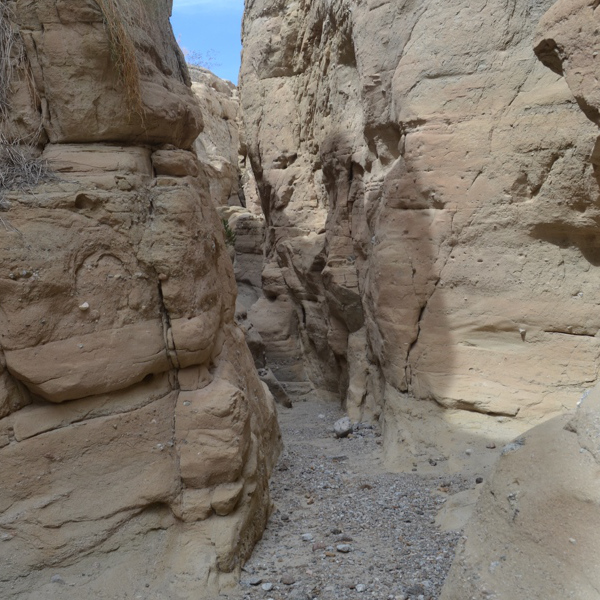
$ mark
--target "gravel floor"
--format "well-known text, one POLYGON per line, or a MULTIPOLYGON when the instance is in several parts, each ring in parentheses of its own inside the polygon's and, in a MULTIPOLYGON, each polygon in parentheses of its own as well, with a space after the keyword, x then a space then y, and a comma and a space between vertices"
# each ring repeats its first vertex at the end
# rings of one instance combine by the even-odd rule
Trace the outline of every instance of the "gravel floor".
POLYGON ((369 426, 362 426, 348 438, 335 439, 331 426, 342 414, 335 404, 310 398, 296 403, 293 409, 279 409, 285 448, 272 478, 272 493, 276 508, 264 536, 243 571, 240 587, 228 597, 249 600, 334 600, 360 598, 436 600, 453 557, 459 534, 441 532, 433 520, 449 493, 458 492, 468 484, 459 477, 434 477, 415 474, 390 474, 383 469, 380 457, 380 432, 369 426))

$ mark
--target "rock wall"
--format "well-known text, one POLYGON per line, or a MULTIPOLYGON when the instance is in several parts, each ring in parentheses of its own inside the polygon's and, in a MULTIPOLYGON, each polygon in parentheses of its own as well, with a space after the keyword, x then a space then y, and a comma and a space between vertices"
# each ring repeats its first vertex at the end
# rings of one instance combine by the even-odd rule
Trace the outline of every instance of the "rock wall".
POLYGON ((206 69, 188 65, 192 82, 192 90, 200 106, 204 119, 204 126, 194 144, 195 149, 210 186, 211 196, 216 206, 241 205, 244 200, 240 176, 239 159, 240 139, 238 122, 239 112, 239 100, 236 86, 230 82, 222 80, 206 69))
POLYGON ((600 596, 600 572, 598 568, 600 545, 596 532, 600 526, 600 446, 600 392, 597 387, 582 402, 575 415, 560 415, 534 428, 504 447, 494 474, 482 491, 474 513, 464 532, 451 570, 442 592, 441 600, 487 599, 508 600, 522 596, 537 598, 573 597, 582 600, 597 600, 600 596))
MULTIPOLYGON (((582 396, 574 413, 556 417, 521 436, 504 448, 493 477, 485 487, 459 546, 453 566, 441 596, 442 600, 461 600, 465 598, 494 598, 507 600, 524 595, 535 597, 575 597, 582 600, 597 600, 600 596, 599 545, 596 532, 600 526, 600 388, 596 388, 582 396)), ((563 75, 583 112, 594 124, 599 125, 600 90, 597 83, 595 40, 599 21, 597 4, 579 0, 561 0, 552 7, 540 22, 535 39, 535 51, 542 62, 556 73, 563 75)), ((589 156, 596 179, 598 164, 596 146, 589 156)), ((589 236, 596 235, 590 223, 589 236)))
MULTIPOLYGON (((282 317, 278 330, 299 344, 305 357, 302 371, 289 372, 290 377, 309 377, 316 386, 339 392, 354 419, 385 414, 389 440, 402 441, 407 420, 426 412, 446 422, 470 422, 478 430, 490 423, 473 412, 508 420, 517 431, 574 406, 583 389, 595 384, 599 363, 599 321, 595 291, 600 253, 598 186, 588 158, 594 145, 596 128, 584 117, 564 80, 539 63, 532 49, 535 26, 554 0, 493 0, 482 5, 468 1, 415 3, 408 0, 254 1, 247 6, 243 29, 244 49, 240 85, 248 148, 267 221, 267 260, 262 279, 269 310, 282 317)), ((281 345, 282 357, 294 348, 281 345)), ((391 441, 391 457, 398 450, 391 441)))
POLYGON ((258 378, 243 335, 234 320, 236 286, 220 220, 211 201, 213 165, 202 154, 200 162, 193 146, 202 128, 202 111, 191 93, 189 75, 168 24, 171 1, 19 0, 0 4, 0 79, 8 83, 1 91, 0 198, 0 456, 3 484, 0 493, 0 596, 7 599, 131 598, 141 594, 148 599, 214 596, 230 572, 233 577, 261 534, 270 509, 267 480, 280 444, 273 399, 258 378))

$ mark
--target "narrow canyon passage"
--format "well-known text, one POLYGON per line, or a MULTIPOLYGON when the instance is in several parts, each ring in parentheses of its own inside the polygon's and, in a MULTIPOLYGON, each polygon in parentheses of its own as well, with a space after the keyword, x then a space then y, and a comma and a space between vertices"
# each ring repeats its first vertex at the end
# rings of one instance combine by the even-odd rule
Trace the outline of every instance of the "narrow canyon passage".
POLYGON ((263 537, 243 570, 240 585, 224 597, 232 599, 258 599, 331 600, 343 598, 414 599, 437 599, 452 560, 459 532, 443 532, 436 524, 436 515, 445 504, 448 496, 477 485, 473 477, 435 475, 414 473, 392 474, 383 467, 380 430, 367 424, 359 424, 348 438, 336 439, 332 424, 344 414, 336 403, 324 400, 312 392, 296 398, 292 409, 279 407, 279 416, 285 447, 271 481, 275 509, 263 537))
POLYGON ((2 0, 0 9, 0 600, 539 600, 600 600, 600 271, 600 114, 599 3, 588 0, 490 0, 485 3, 393 0, 246 0, 239 87, 187 62, 169 21, 177 0, 2 0), (345 415, 354 425, 349 436, 335 437, 335 423, 345 415))

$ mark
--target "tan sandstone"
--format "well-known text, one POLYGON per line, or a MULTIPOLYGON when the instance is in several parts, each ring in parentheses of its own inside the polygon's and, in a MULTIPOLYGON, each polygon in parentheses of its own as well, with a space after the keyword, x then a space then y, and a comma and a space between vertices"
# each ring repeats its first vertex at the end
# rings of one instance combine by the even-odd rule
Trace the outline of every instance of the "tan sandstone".
POLYGON ((1 122, 0 168, 7 168, 7 143, 16 143, 26 166, 40 156, 47 164, 50 175, 38 182, 21 179, 0 189, 0 456, 3 484, 0 493, 0 596, 4 599, 119 599, 142 593, 147 599, 213 596, 235 576, 261 534, 271 508, 267 480, 280 445, 273 399, 259 379, 241 329, 235 323, 236 286, 220 220, 211 198, 211 166, 193 147, 202 127, 204 109, 195 100, 186 68, 168 23, 171 2, 20 0, 3 3, 0 17, 14 29, 11 79, 6 99, 11 109, 1 122), (140 106, 113 62, 114 53, 123 49, 107 23, 111 5, 122 11, 120 22, 133 45, 139 80, 140 106))
POLYGON ((589 158, 597 130, 584 116, 564 79, 542 66, 533 52, 535 26, 554 1, 477 4, 469 1, 415 3, 347 0, 278 2, 257 0, 246 9, 241 89, 248 152, 267 219, 264 299, 251 310, 275 317, 261 332, 281 380, 309 380, 317 387, 337 391, 354 419, 384 417, 389 464, 397 464, 411 434, 416 452, 430 443, 430 433, 419 423, 433 414, 447 424, 444 445, 456 427, 469 437, 476 421, 482 438, 506 439, 536 423, 574 407, 583 390, 596 382, 599 363, 598 320, 595 267, 599 264, 597 227, 598 187, 589 158), (496 427, 497 418, 508 418, 509 426, 496 427), (477 421, 465 411, 491 416, 477 421))
POLYGON ((600 571, 597 566, 600 547, 597 532, 600 525, 600 469, 598 441, 600 437, 600 390, 596 387, 581 403, 575 414, 556 417, 534 428, 504 447, 493 477, 482 491, 473 516, 469 522, 441 596, 441 600, 456 600, 494 598, 501 600, 511 600, 522 596, 536 598, 575 598, 583 600, 598 600, 600 585, 600 571))
MULTIPOLYGON (((509 600, 523 596, 542 598, 574 597, 583 600, 597 600, 600 595, 599 545, 597 532, 600 527, 600 389, 596 387, 590 392, 584 393, 574 413, 557 417, 531 430, 505 447, 492 479, 482 492, 457 553, 453 566, 441 596, 443 600, 494 598, 509 600)), ((556 73, 563 75, 585 115, 597 125, 600 96, 597 81, 595 39, 598 17, 595 3, 571 0, 560 0, 548 11, 539 24, 535 39, 535 51, 542 62, 556 73)), ((593 262, 593 246, 581 250, 588 259, 593 262)), ((595 150, 588 155, 596 175, 595 150)), ((595 235, 591 226, 588 235, 595 235)))

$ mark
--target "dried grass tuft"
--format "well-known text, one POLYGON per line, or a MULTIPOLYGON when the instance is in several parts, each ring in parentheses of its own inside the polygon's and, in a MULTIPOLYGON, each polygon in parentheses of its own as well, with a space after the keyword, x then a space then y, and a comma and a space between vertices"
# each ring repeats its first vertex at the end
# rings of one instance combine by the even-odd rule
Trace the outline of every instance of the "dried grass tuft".
POLYGON ((24 51, 22 42, 19 35, 16 33, 12 24, 14 20, 11 9, 8 4, 4 2, 0 2, 0 119, 7 119, 9 110, 9 97, 12 79, 15 66, 20 65, 24 58, 24 51))
POLYGON ((143 117, 140 81, 140 70, 135 46, 132 34, 133 28, 143 26, 147 18, 144 8, 140 0, 96 0, 103 16, 110 43, 112 58, 125 89, 127 102, 131 110, 143 117))
POLYGON ((10 93, 13 80, 17 69, 23 66, 25 59, 24 47, 20 36, 16 31, 13 25, 15 19, 9 6, 6 2, 2 1, 0 5, 0 210, 4 211, 8 210, 9 204, 4 196, 7 191, 29 189, 50 177, 46 163, 37 156, 36 148, 42 135, 42 126, 25 139, 16 135, 11 130, 9 118, 10 114, 10 93))
MULTIPOLYGON (((23 190, 34 186, 49 178, 48 168, 46 162, 35 155, 36 141, 32 140, 23 140, 19 139, 10 141, 0 132, 0 199, 3 191, 14 190, 23 190)), ((40 131, 34 136, 39 138, 40 131)))

